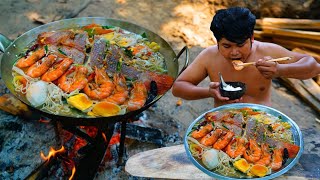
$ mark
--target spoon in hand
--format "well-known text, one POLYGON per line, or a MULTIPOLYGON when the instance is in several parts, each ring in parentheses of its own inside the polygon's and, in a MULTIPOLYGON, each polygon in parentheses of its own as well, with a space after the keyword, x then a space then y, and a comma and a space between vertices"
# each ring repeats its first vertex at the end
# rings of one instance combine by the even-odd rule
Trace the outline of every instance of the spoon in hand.
MULTIPOLYGON (((242 70, 244 67, 252 65, 255 65, 256 62, 243 63, 242 61, 238 60, 234 60, 233 62, 232 60, 233 67, 234 65, 235 70, 242 70)), ((290 57, 284 57, 280 58, 267 60, 267 62, 273 62, 282 61, 289 60, 292 58, 290 57)))
POLYGON ((222 77, 221 73, 219 71, 218 75, 219 74, 221 84, 223 88, 227 87, 229 85, 227 85, 222 77))

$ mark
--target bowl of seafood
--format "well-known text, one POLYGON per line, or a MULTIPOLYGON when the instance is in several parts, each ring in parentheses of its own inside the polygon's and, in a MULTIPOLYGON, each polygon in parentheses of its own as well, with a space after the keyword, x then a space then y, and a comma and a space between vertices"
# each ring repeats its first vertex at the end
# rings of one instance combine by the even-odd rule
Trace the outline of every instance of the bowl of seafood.
POLYGON ((188 128, 184 138, 184 146, 188 157, 196 167, 208 175, 215 178, 222 179, 271 179, 279 176, 285 173, 295 165, 302 154, 303 150, 303 139, 302 134, 297 124, 286 115, 279 111, 270 107, 256 104, 242 103, 236 103, 222 106, 215 108, 204 113, 194 120, 188 128))

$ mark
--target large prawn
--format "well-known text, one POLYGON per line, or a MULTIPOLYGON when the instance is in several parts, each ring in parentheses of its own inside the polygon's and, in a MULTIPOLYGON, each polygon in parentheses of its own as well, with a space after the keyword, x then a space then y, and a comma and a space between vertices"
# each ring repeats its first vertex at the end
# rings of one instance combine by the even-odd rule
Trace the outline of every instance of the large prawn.
POLYGON ((222 133, 223 132, 222 129, 217 129, 213 131, 212 131, 203 137, 200 141, 200 143, 206 146, 211 146, 218 140, 222 133))
POLYGON ((228 131, 225 135, 221 137, 214 143, 213 148, 219 150, 220 150, 226 147, 232 139, 234 135, 234 132, 232 131, 228 131))
POLYGON ((113 103, 120 105, 124 103, 129 96, 129 92, 127 87, 125 77, 123 75, 116 73, 115 73, 113 78, 114 80, 115 90, 113 94, 105 99, 104 101, 110 102, 113 103))
POLYGON ((271 153, 269 151, 269 145, 265 143, 263 143, 262 145, 261 143, 262 154, 261 159, 254 164, 258 164, 263 165, 265 166, 268 166, 270 164, 271 160, 271 153))
POLYGON ((54 55, 48 55, 48 56, 43 58, 35 63, 31 66, 29 67, 26 74, 31 77, 34 78, 36 78, 42 76, 54 63, 56 59, 56 56, 54 55))
POLYGON ((283 158, 283 149, 274 149, 273 152, 271 165, 271 169, 274 171, 275 171, 279 170, 282 166, 283 158))
POLYGON ((83 90, 84 90, 84 93, 88 95, 91 99, 98 100, 100 100, 110 96, 114 89, 114 85, 113 82, 112 82, 104 69, 99 69, 96 67, 95 66, 95 71, 94 82, 91 82, 86 85, 83 90))
POLYGON ((192 132, 191 136, 194 138, 201 138, 208 134, 209 132, 213 130, 213 125, 210 123, 209 123, 205 125, 200 127, 200 128, 192 132))
POLYGON ((245 144, 245 139, 240 137, 237 137, 233 139, 232 140, 227 146, 226 149, 226 153, 232 158, 234 158, 238 156, 243 155, 246 149, 245 144))
POLYGON ((143 82, 139 81, 135 81, 133 85, 133 88, 130 93, 130 97, 126 104, 127 104, 127 108, 129 111, 133 111, 141 108, 145 104, 147 97, 147 91, 146 87, 143 82))
POLYGON ((45 50, 44 48, 40 48, 33 52, 30 52, 28 56, 27 57, 23 57, 18 60, 16 64, 17 67, 22 68, 28 67, 32 65, 39 60, 44 56, 45 56, 45 50))
POLYGON ((244 154, 244 158, 249 162, 252 162, 253 163, 258 161, 261 157, 262 152, 261 149, 255 140, 251 139, 249 141, 249 149, 246 150, 244 154))
POLYGON ((51 67, 49 69, 46 73, 42 75, 41 79, 44 81, 49 82, 53 81, 57 79, 65 73, 72 64, 73 62, 73 60, 69 58, 64 58, 64 59, 56 63, 51 67))
POLYGON ((63 74, 58 80, 58 86, 65 92, 69 93, 75 90, 81 90, 87 85, 88 81, 87 76, 88 70, 86 67, 82 66, 75 66, 73 67, 72 67, 63 74))

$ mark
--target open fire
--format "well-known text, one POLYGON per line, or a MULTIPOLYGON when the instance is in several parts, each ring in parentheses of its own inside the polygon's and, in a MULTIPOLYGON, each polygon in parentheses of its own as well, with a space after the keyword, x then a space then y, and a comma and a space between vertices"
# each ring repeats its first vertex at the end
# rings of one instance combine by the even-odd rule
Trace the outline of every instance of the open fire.
MULTIPOLYGON (((6 158, 1 158, 0 167, 2 171, 0 178, 8 179, 32 179, 55 178, 92 179, 105 176, 106 173, 114 177, 117 175, 125 163, 128 155, 126 151, 124 159, 123 157, 125 137, 129 138, 129 143, 138 141, 141 142, 138 148, 134 145, 135 150, 151 145, 141 145, 145 142, 152 143, 153 148, 161 146, 164 146, 165 141, 171 141, 176 138, 176 133, 172 136, 164 137, 162 131, 157 128, 153 128, 148 125, 153 120, 147 118, 147 114, 154 111, 144 112, 135 118, 135 120, 125 120, 125 123, 119 122, 99 121, 100 125, 87 126, 89 125, 79 126, 60 123, 67 121, 59 120, 53 120, 46 118, 40 118, 40 114, 33 113, 31 119, 21 119, 6 113, 0 112, 1 126, 7 137, 15 137, 11 140, 6 138, 3 140, 4 135, 0 134, 0 146, 1 144, 0 151, 1 156, 6 158), (43 160, 37 154, 50 146, 52 150, 42 154, 43 160), (126 121, 134 122, 128 124, 126 121)), ((172 129, 178 126, 172 125, 172 129)), ((161 123, 172 123, 169 121, 161 123)))
POLYGON ((55 150, 52 146, 47 156, 42 152, 39 154, 44 161, 39 167, 32 172, 30 174, 26 179, 60 178, 67 179, 81 179, 85 178, 89 179, 93 179, 97 171, 103 167, 106 160, 112 160, 114 153, 109 150, 118 148, 112 148, 112 146, 118 146, 120 142, 120 132, 113 133, 113 126, 109 129, 112 133, 108 132, 102 132, 99 128, 92 126, 66 127, 65 128, 57 123, 57 132, 62 145, 61 149, 55 150))

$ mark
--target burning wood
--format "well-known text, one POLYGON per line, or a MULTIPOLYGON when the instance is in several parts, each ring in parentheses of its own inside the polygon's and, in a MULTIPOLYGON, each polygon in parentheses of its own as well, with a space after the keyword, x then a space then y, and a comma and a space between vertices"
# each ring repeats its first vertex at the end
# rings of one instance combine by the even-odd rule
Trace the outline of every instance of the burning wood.
POLYGON ((52 171, 52 167, 57 164, 61 164, 58 162, 67 162, 67 163, 72 165, 73 168, 72 169, 71 175, 69 179, 73 179, 71 178, 73 177, 75 172, 75 168, 74 163, 70 160, 65 160, 67 159, 63 156, 66 156, 66 150, 63 145, 59 150, 55 150, 51 147, 50 146, 50 150, 47 156, 44 155, 42 151, 40 154, 41 158, 44 160, 46 160, 25 179, 29 180, 38 179, 42 179, 49 176, 50 172, 51 169, 52 171))
POLYGON ((65 153, 66 151, 63 145, 59 150, 54 150, 51 146, 50 149, 48 156, 45 156, 41 150, 41 153, 40 154, 42 159, 46 161, 46 160, 50 160, 50 158, 54 158, 56 155, 65 153))

